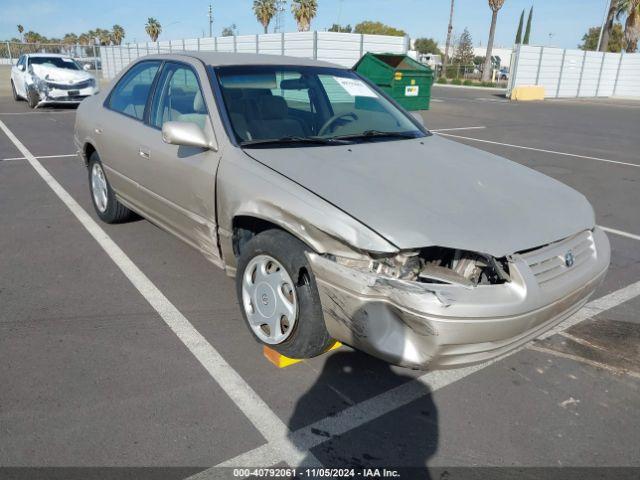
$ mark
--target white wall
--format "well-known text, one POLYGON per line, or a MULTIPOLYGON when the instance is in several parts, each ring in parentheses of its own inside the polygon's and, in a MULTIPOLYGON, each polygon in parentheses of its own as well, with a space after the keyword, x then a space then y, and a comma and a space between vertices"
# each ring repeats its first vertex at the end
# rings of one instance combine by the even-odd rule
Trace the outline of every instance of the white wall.
POLYGON ((281 34, 244 35, 232 37, 214 37, 142 43, 100 47, 103 75, 107 79, 112 78, 129 63, 141 56, 150 54, 174 52, 187 50, 271 54, 310 58, 314 58, 347 67, 353 66, 364 53, 406 53, 408 48, 408 37, 354 34, 331 32, 294 32, 281 34))
POLYGON ((550 98, 591 97, 609 97, 613 96, 640 97, 640 54, 609 53, 564 49, 552 47, 522 46, 517 47, 509 81, 508 94, 517 85, 540 85, 545 87, 545 96, 550 98))

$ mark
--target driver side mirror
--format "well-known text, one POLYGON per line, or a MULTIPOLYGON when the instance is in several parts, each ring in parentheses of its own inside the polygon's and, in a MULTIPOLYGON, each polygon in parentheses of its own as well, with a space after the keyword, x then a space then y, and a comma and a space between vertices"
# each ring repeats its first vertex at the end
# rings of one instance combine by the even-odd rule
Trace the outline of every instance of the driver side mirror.
POLYGON ((86 71, 92 70, 91 69, 91 65, 87 63, 86 62, 83 66, 83 70, 86 71))
POLYGON ((19 71, 23 71, 25 70, 25 66, 22 64, 20 65, 17 66, 17 67, 19 71))
POLYGON ((177 121, 168 121, 163 124, 162 131, 162 138, 165 143, 182 146, 188 146, 216 150, 216 145, 208 139, 204 131, 199 126, 194 123, 177 121))
POLYGON ((416 119, 421 126, 424 126, 424 120, 422 116, 419 112, 411 112, 412 116, 416 119))

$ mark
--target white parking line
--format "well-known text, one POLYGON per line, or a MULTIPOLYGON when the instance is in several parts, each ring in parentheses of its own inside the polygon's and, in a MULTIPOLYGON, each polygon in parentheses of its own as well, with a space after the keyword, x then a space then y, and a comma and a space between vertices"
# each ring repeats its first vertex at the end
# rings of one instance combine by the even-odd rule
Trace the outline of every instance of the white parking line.
MULTIPOLYGON (((531 348, 531 345, 524 345, 502 356, 485 363, 460 369, 429 372, 415 379, 346 409, 333 416, 317 421, 290 434, 286 441, 294 443, 298 449, 310 449, 324 442, 329 438, 343 434, 422 397, 460 380, 526 348, 531 348), (322 437, 312 432, 319 430, 325 432, 322 437)), ((576 324, 617 306, 640 295, 640 281, 590 302, 575 314, 562 322, 551 330, 538 338, 543 339, 563 331, 576 324)), ((277 456, 284 438, 252 450, 221 463, 216 467, 257 467, 271 465, 284 461, 293 466, 288 459, 277 456)), ((215 467, 190 478, 194 480, 206 479, 215 476, 215 467)))
POLYGON ((434 133, 450 131, 469 130, 485 129, 487 127, 485 126, 472 126, 468 127, 462 127, 452 128, 434 129, 430 129, 430 131, 434 133))
POLYGON ((462 136, 453 134, 439 133, 439 135, 445 136, 478 142, 521 149, 565 156, 581 158, 622 165, 630 166, 640 168, 640 164, 629 163, 596 157, 588 156, 583 155, 536 148, 493 141, 462 136))
POLYGON ((36 171, 108 255, 133 285, 155 310, 164 321, 262 435, 269 442, 279 441, 282 449, 279 455, 283 458, 291 458, 299 463, 304 457, 312 465, 321 465, 310 453, 298 451, 293 444, 280 441, 290 433, 287 427, 248 384, 244 380, 151 281, 93 219, 85 211, 7 127, 0 119, 0 127, 36 171))
MULTIPOLYGON (((62 158, 71 157, 77 157, 77 154, 64 154, 62 155, 57 155, 37 156, 34 158, 38 159, 62 158)), ((0 162, 7 161, 14 161, 27 160, 27 158, 25 157, 10 157, 12 158, 8 158, 0 159, 0 162)))
POLYGON ((640 235, 638 235, 611 228, 600 225, 599 225, 601 229, 607 232, 617 235, 640 241, 640 235))

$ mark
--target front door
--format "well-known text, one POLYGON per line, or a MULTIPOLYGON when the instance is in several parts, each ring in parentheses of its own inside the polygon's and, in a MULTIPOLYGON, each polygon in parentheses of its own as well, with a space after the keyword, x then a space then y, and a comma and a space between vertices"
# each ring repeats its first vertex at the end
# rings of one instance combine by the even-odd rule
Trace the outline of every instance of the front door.
POLYGON ((217 238, 215 219, 215 179, 221 153, 202 148, 172 145, 162 142, 162 125, 167 121, 190 122, 203 129, 206 135, 213 139, 214 132, 202 91, 205 81, 200 82, 197 73, 190 64, 169 61, 165 63, 157 81, 149 112, 146 131, 138 139, 140 154, 137 161, 145 166, 143 175, 137 178, 144 204, 150 208, 149 214, 161 225, 205 253, 209 258, 218 257, 217 238))

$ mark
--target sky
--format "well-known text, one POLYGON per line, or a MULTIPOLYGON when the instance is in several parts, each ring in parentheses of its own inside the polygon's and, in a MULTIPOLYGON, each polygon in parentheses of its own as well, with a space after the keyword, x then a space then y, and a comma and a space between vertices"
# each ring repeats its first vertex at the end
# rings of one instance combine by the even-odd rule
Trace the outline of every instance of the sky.
MULTIPOLYGON (((219 35, 223 28, 235 23, 240 34, 262 33, 262 26, 258 24, 252 12, 253 0, 166 0, 144 1, 118 0, 0 0, 0 39, 18 37, 17 23, 24 25, 25 31, 32 30, 49 37, 61 37, 67 32, 79 33, 98 27, 110 29, 113 24, 121 24, 126 30, 125 42, 148 41, 144 26, 148 17, 156 17, 164 27, 160 40, 191 38, 205 35, 208 31, 207 9, 210 2, 214 7, 214 35, 219 35)), ((496 46, 511 46, 514 40, 520 13, 534 5, 534 14, 531 44, 576 48, 588 27, 601 25, 608 0, 507 0, 499 13, 496 34, 496 46)), ((431 37, 444 44, 451 0, 318 0, 318 14, 312 23, 312 29, 323 30, 337 22, 354 25, 364 20, 380 21, 404 30, 413 38, 431 37)), ((455 0, 454 35, 468 28, 476 45, 486 44, 491 20, 491 11, 486 0, 455 0)), ((296 31, 296 24, 288 8, 285 17, 285 31, 296 31)))

